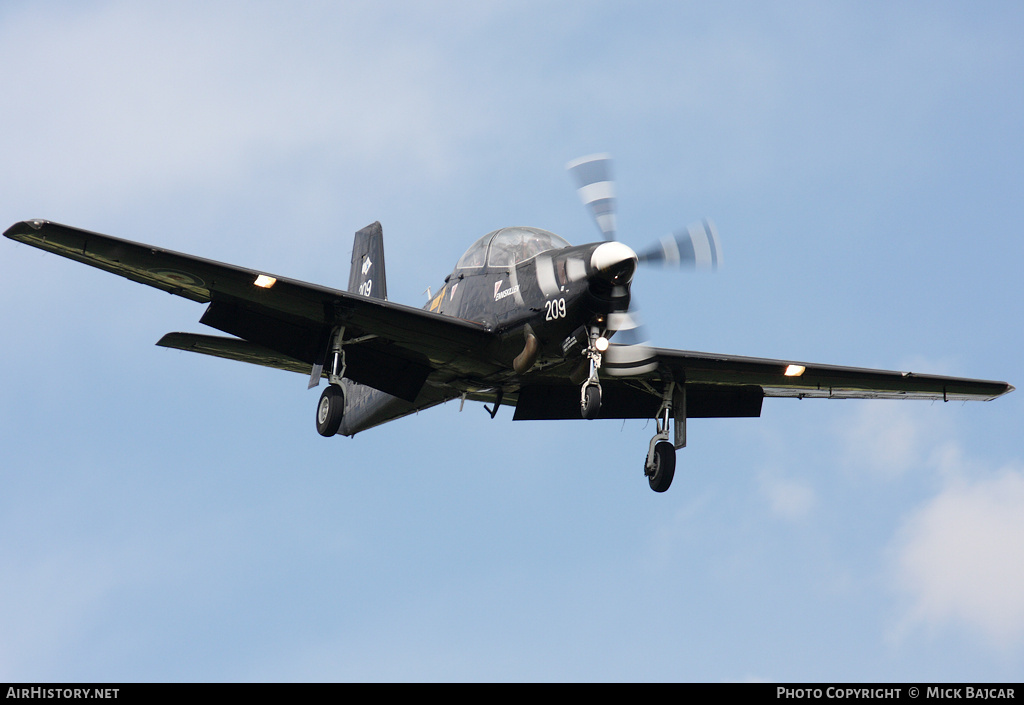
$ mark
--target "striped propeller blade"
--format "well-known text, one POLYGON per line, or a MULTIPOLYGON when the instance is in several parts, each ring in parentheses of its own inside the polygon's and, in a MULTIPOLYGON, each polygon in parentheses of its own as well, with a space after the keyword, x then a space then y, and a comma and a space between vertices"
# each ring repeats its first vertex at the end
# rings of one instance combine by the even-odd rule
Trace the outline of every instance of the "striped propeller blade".
POLYGON ((665 237, 655 246, 638 254, 639 262, 660 263, 667 267, 686 268, 716 269, 722 264, 722 255, 716 228, 711 221, 706 220, 665 237))
POLYGON ((652 371, 658 366, 654 351, 649 342, 644 328, 639 321, 635 309, 628 312, 610 313, 608 319, 608 331, 613 335, 608 349, 604 355, 602 370, 611 376, 618 377, 644 374, 652 371))
POLYGON ((579 196, 592 215, 605 240, 612 240, 616 239, 615 194, 614 183, 611 176, 611 158, 606 154, 596 154, 574 160, 565 167, 573 176, 577 184, 579 196))

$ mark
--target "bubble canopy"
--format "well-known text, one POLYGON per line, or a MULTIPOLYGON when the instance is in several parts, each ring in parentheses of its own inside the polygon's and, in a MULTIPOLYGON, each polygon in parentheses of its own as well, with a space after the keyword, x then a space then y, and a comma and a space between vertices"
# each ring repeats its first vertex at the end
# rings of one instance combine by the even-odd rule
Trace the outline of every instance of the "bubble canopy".
POLYGON ((477 240, 458 261, 457 269, 488 267, 505 267, 525 261, 547 250, 558 249, 571 246, 566 240, 548 231, 530 227, 508 227, 491 232, 477 240))

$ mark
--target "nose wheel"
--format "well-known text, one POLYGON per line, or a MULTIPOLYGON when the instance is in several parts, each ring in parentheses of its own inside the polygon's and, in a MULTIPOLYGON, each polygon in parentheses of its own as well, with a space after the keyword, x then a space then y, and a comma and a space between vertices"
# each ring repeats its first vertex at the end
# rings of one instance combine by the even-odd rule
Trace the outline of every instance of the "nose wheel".
POLYGON ((599 384, 590 383, 589 379, 582 389, 581 404, 581 414, 583 418, 589 420, 597 418, 600 410, 602 397, 601 388, 599 384))

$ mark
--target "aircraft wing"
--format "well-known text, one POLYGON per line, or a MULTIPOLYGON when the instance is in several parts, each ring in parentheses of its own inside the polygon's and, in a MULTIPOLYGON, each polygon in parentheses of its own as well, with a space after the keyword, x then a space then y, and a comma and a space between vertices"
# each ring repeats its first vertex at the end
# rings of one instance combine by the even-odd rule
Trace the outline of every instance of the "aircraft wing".
POLYGON ((294 370, 302 364, 308 374, 315 365, 323 362, 332 328, 345 325, 347 377, 413 402, 427 377, 433 372, 486 375, 498 370, 482 360, 495 338, 483 325, 381 300, 281 277, 258 270, 225 264, 46 221, 36 220, 17 223, 4 233, 8 238, 60 255, 209 306, 200 322, 245 340, 174 334, 161 341, 163 345, 294 370))
POLYGON ((761 387, 767 397, 881 399, 979 400, 987 401, 1013 390, 1012 385, 1002 382, 950 377, 779 360, 672 350, 656 349, 655 354, 660 366, 671 370, 673 377, 693 384, 738 385, 755 385, 761 387))
MULTIPOLYGON (((601 382, 603 393, 599 418, 653 418, 661 403, 660 391, 668 381, 685 384, 687 417, 759 417, 764 397, 867 399, 981 400, 986 402, 1013 390, 1012 386, 1004 382, 950 377, 901 372, 656 348, 651 351, 650 363, 643 373, 625 376, 603 376, 601 382)), ((537 380, 520 388, 517 400, 516 419, 580 419, 580 389, 566 380, 551 377, 537 380)))

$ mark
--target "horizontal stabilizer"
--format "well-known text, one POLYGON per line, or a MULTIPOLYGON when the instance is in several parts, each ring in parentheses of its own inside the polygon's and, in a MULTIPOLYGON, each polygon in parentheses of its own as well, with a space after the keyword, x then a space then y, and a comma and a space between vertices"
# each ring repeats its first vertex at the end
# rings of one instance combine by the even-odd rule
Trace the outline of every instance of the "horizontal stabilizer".
MULTIPOLYGON (((355 345, 346 352, 348 364, 345 376, 355 382, 366 385, 410 402, 416 400, 429 372, 429 368, 411 361, 389 355, 387 350, 375 351, 364 346, 355 345)), ((238 338, 178 332, 167 334, 157 342, 159 346, 178 349, 300 373, 304 375, 310 375, 310 364, 276 351, 262 345, 238 338)))
POLYGON ((177 332, 165 334, 157 343, 158 346, 183 350, 295 372, 303 374, 309 374, 309 364, 303 362, 265 347, 239 338, 188 333, 177 332))

